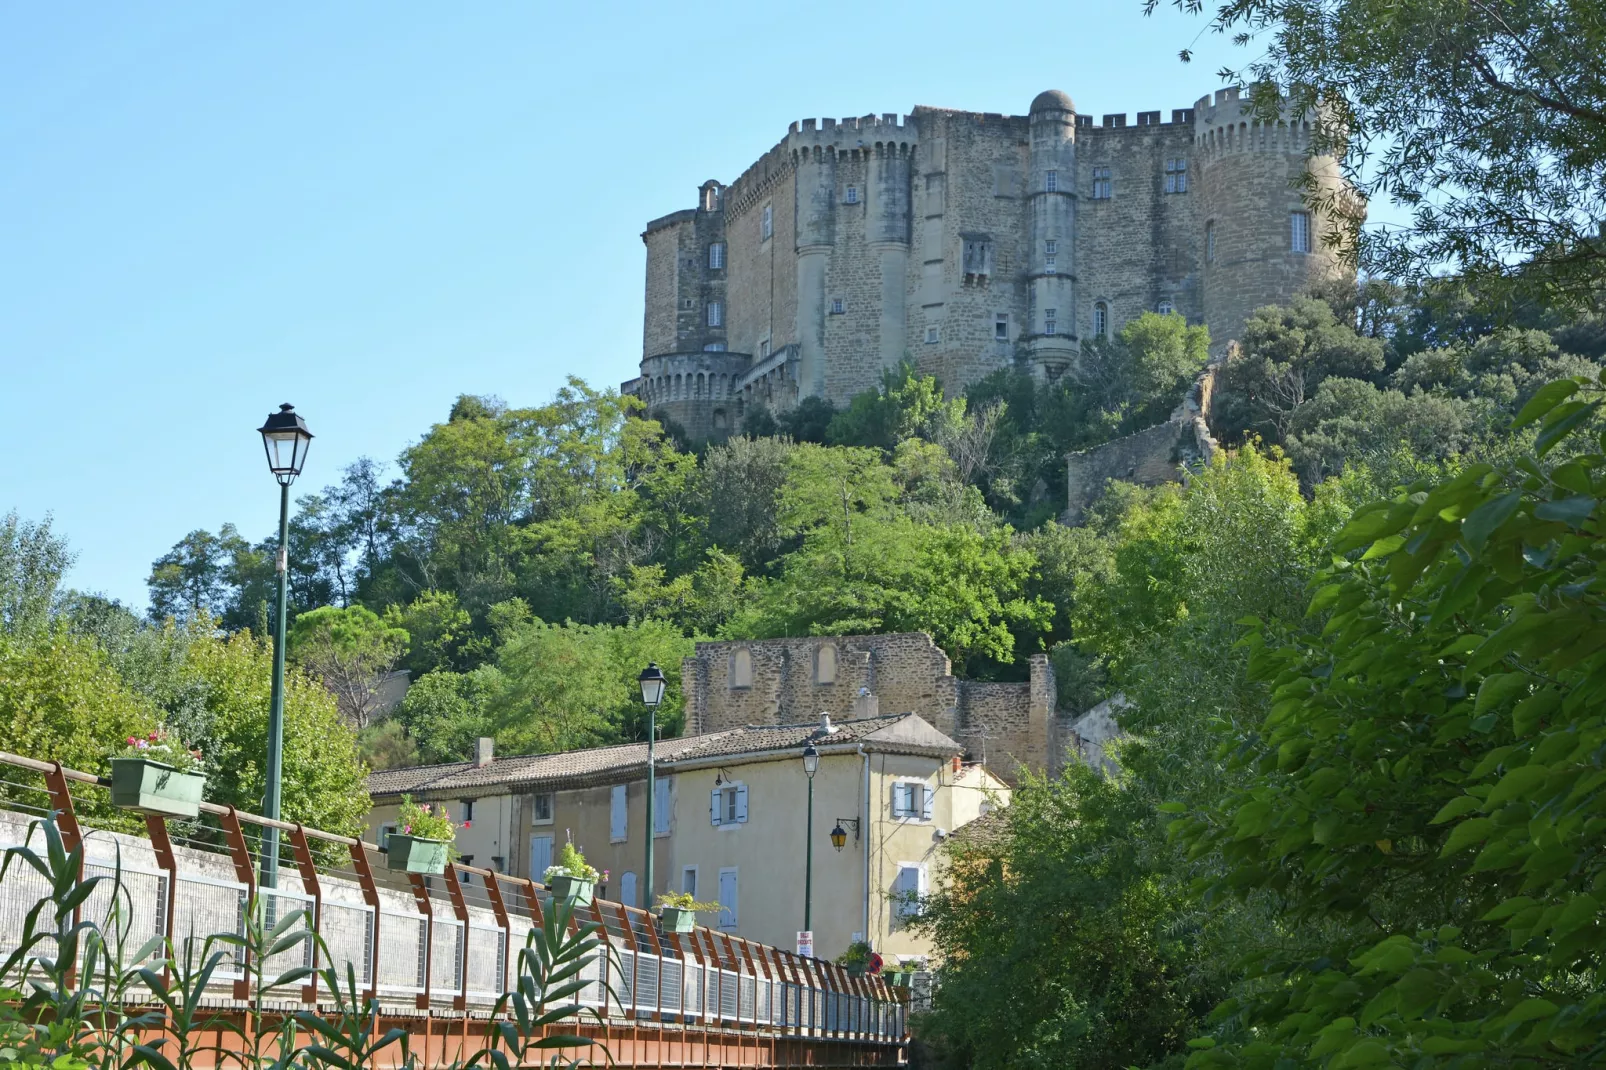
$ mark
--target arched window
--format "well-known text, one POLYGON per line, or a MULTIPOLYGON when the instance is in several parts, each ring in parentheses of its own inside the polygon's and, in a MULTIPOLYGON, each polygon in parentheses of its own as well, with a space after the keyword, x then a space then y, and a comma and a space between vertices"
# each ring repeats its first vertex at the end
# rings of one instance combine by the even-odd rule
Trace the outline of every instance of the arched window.
POLYGON ((1108 338, 1108 305, 1101 301, 1095 303, 1093 311, 1093 335, 1097 338, 1108 338))
POLYGON ((837 676, 837 651, 835 645, 827 643, 817 648, 815 655, 815 683, 821 685, 834 684, 837 676))
POLYGON ((1163 300, 1158 303, 1157 312, 1161 315, 1169 315, 1173 313, 1174 307, 1171 301, 1167 300, 1163 300))
POLYGON ((743 647, 735 650, 730 654, 729 677, 729 686, 734 689, 752 687, 752 664, 750 651, 743 647))

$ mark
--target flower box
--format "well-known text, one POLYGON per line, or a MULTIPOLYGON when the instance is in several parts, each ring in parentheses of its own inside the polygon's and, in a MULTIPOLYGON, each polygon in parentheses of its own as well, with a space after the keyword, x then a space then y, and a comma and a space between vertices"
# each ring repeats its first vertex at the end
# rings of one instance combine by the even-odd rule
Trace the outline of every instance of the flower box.
POLYGON ((594 880, 563 875, 551 876, 549 887, 554 897, 568 902, 575 906, 586 906, 592 902, 596 883, 594 880))
POLYGON ((678 907, 664 906, 660 916, 662 929, 669 932, 680 933, 689 933, 694 930, 696 919, 696 911, 678 907))
POLYGON ((399 833, 390 833, 387 842, 387 865, 390 870, 425 875, 441 875, 444 871, 449 857, 450 841, 430 839, 399 833))
POLYGON ((111 762, 112 800, 116 806, 168 817, 197 818, 206 780, 205 774, 180 771, 165 763, 145 758, 113 758, 111 762))

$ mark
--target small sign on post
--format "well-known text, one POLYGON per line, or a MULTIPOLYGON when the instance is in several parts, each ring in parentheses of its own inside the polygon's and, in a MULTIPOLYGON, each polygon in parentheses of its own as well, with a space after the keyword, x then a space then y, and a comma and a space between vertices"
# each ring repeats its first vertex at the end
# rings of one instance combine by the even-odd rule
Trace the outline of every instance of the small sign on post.
POLYGON ((813 931, 798 931, 796 944, 798 956, 808 958, 814 957, 813 931))

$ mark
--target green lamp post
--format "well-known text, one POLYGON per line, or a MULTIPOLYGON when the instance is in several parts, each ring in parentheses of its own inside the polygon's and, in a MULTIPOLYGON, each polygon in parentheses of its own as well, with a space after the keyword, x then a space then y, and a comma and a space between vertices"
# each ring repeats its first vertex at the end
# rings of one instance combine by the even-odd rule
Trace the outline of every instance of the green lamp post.
MULTIPOLYGON (((263 803, 264 816, 277 821, 280 817, 283 744, 283 722, 287 594, 289 488, 302 469, 312 434, 303 420, 287 402, 259 428, 270 469, 280 486, 279 538, 276 559, 276 603, 274 626, 272 681, 268 727, 268 747, 265 795, 263 803)), ((276 888, 278 864, 279 830, 269 826, 264 831, 260 860, 260 883, 263 888, 276 888)))
POLYGON ((814 799, 814 778, 819 768, 820 754, 811 741, 806 744, 802 752, 803 765, 808 783, 807 803, 806 836, 805 900, 803 930, 812 932, 811 917, 812 895, 812 823, 814 799))
POLYGON ((644 907, 651 911, 654 901, 654 828, 655 772, 654 762, 656 727, 656 711, 664 696, 667 680, 655 662, 650 664, 638 677, 643 702, 648 712, 647 768, 645 813, 646 827, 646 843, 644 873, 644 907))

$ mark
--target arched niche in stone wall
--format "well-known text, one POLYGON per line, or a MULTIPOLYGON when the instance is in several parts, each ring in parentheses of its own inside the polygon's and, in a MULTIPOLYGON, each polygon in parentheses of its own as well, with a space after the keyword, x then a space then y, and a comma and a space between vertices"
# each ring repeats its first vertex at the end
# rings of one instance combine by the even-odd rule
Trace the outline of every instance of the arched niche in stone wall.
POLYGON ((815 683, 821 685, 833 684, 836 682, 838 663, 838 654, 836 646, 832 643, 824 643, 816 648, 814 672, 815 683))
POLYGON ((731 652, 729 659, 729 687, 734 688, 749 688, 752 684, 752 660, 750 651, 745 647, 739 647, 731 652))

